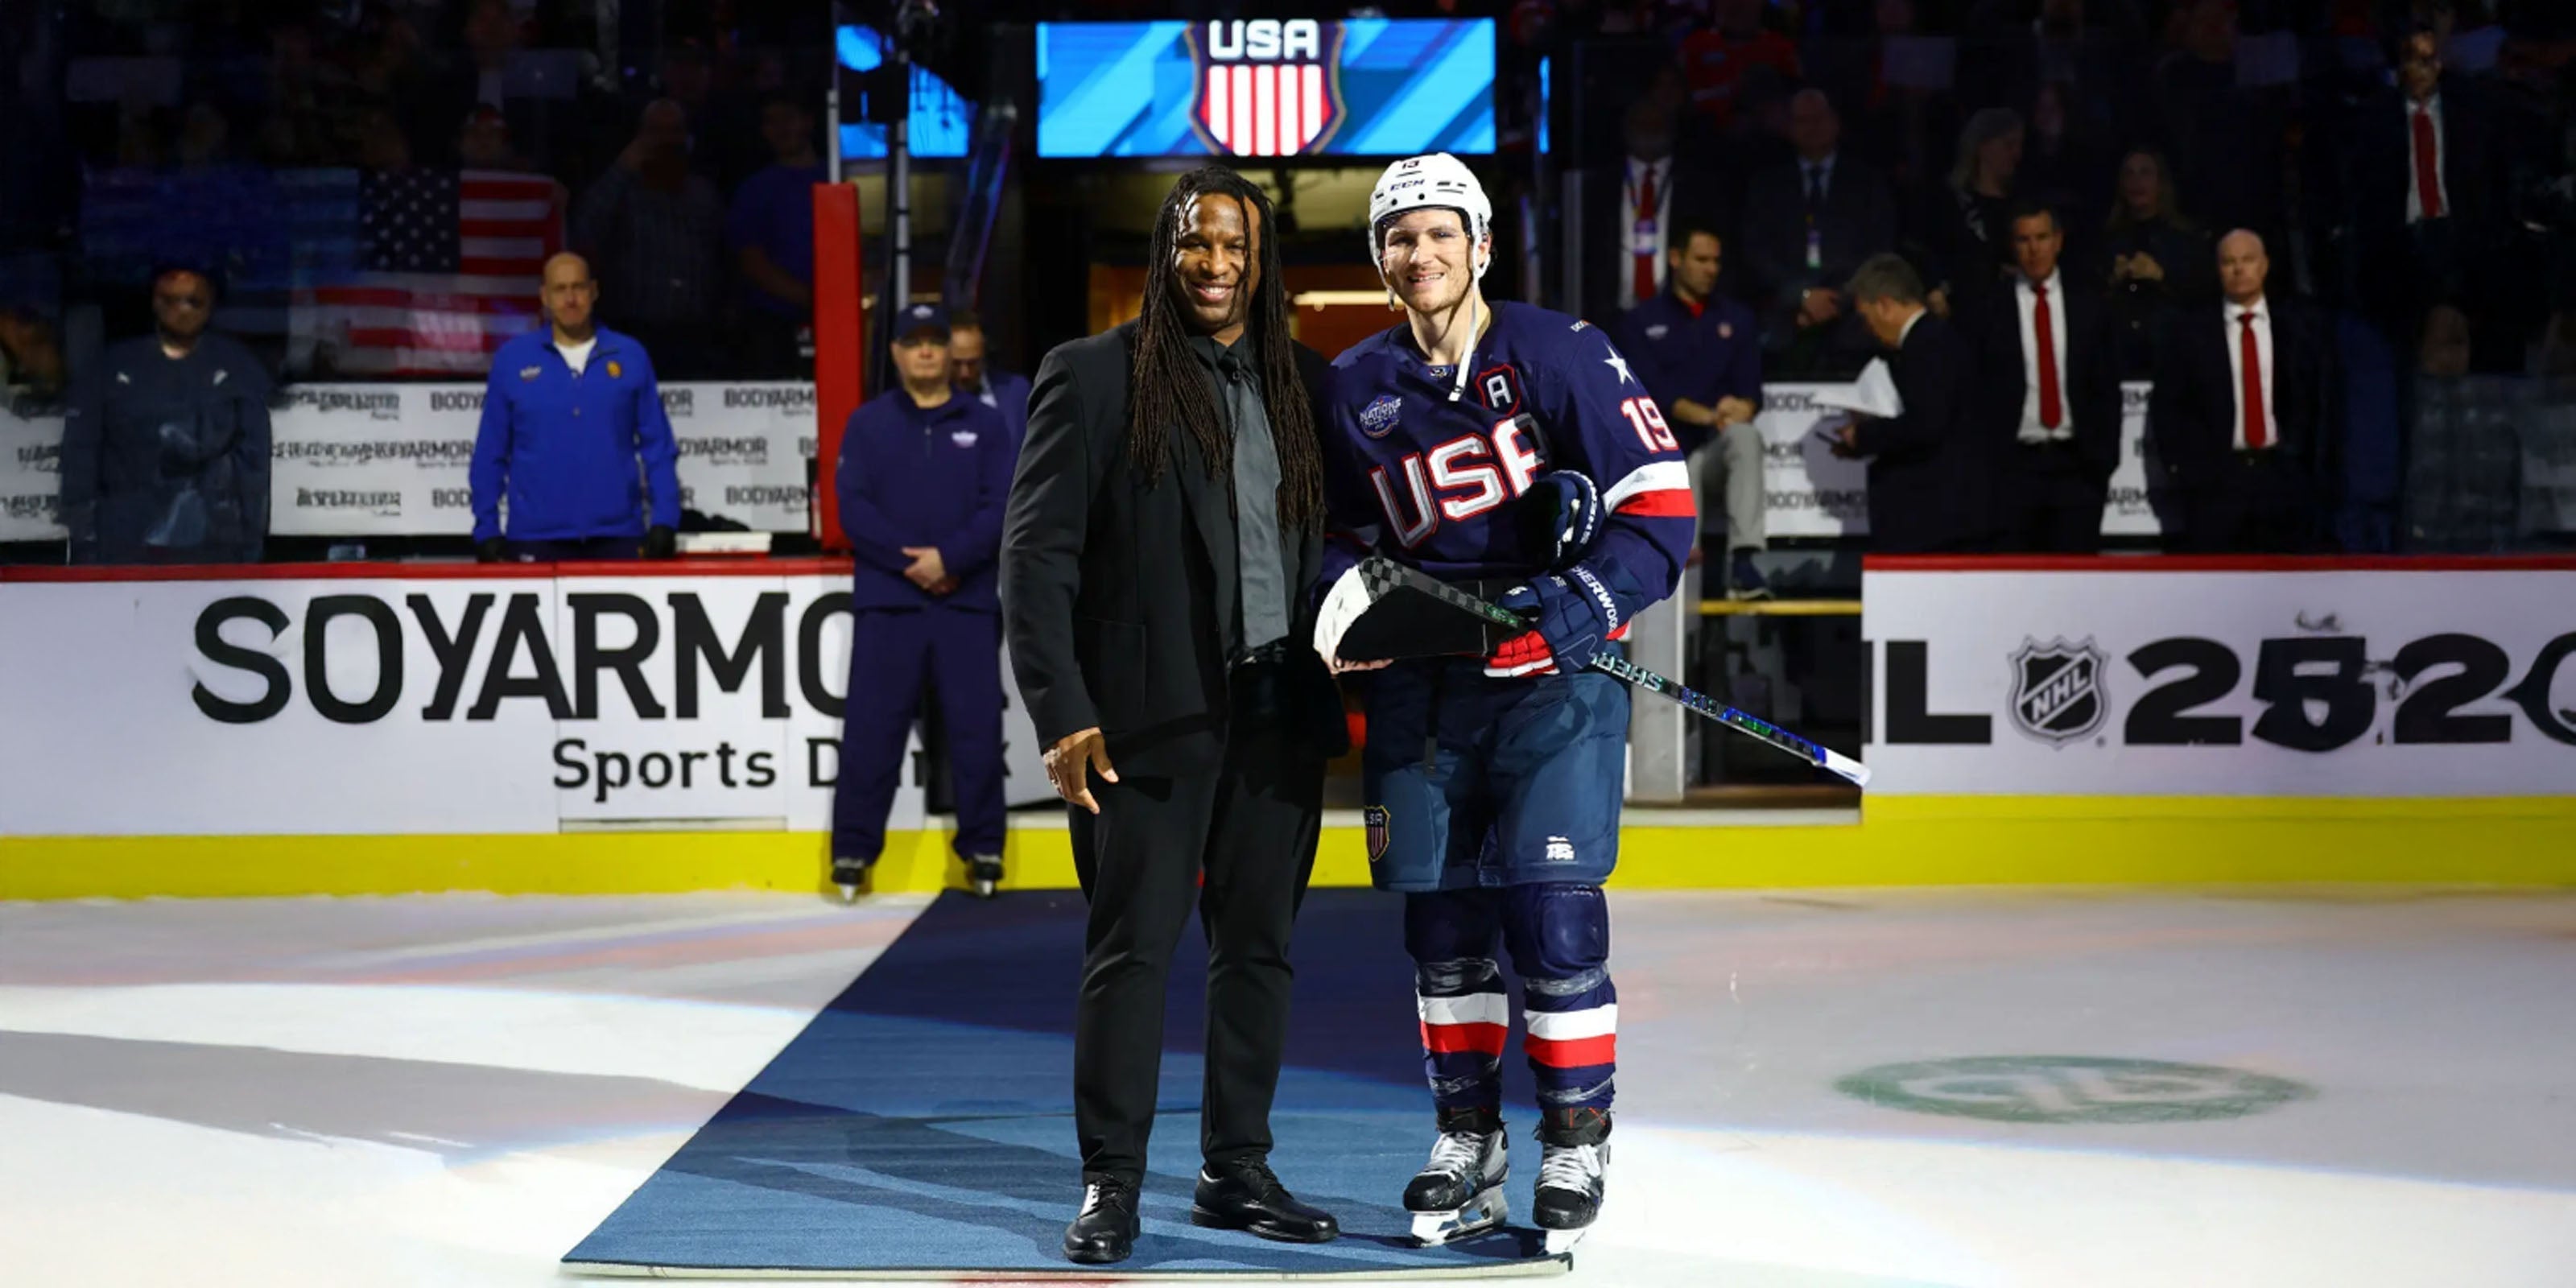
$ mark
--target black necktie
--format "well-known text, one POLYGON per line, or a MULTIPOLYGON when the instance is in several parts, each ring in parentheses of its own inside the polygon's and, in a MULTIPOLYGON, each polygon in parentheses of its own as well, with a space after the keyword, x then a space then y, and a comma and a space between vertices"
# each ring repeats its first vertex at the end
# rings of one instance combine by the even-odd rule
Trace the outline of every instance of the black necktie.
POLYGON ((1821 206, 1824 199, 1824 170, 1821 165, 1811 164, 1807 167, 1806 201, 1811 210, 1821 206))

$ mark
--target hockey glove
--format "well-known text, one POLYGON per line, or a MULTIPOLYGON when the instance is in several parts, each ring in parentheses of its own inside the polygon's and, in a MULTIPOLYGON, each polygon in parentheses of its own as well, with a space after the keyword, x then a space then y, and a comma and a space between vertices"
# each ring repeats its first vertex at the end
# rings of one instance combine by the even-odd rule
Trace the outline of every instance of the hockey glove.
POLYGON ((1570 470, 1553 470, 1538 476, 1514 505, 1524 550, 1545 561, 1548 569, 1562 570, 1586 558, 1600 531, 1603 515, 1598 489, 1589 476, 1570 470))
POLYGON ((1485 674, 1496 677, 1575 673, 1585 669, 1610 640, 1624 635, 1625 622, 1620 619, 1611 592, 1591 570, 1579 565, 1511 590, 1495 602, 1530 619, 1533 630, 1505 641, 1486 662, 1485 674))

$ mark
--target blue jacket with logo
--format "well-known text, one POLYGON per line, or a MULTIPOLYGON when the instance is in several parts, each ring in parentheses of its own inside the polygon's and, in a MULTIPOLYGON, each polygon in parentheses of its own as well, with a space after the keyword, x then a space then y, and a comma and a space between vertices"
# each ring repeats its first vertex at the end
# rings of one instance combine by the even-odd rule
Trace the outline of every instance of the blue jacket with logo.
POLYGON ((535 541, 641 536, 646 531, 645 488, 650 487, 650 526, 679 527, 681 504, 676 472, 678 452, 650 360, 636 340, 601 326, 584 370, 576 375, 553 343, 550 327, 511 338, 494 354, 470 474, 475 541, 501 534, 500 500, 507 494, 509 539, 535 541))
POLYGON ((937 407, 922 408, 899 386, 863 403, 847 420, 835 474, 840 523, 856 554, 851 606, 856 609, 916 608, 933 603, 998 614, 997 560, 1015 450, 1002 415, 971 395, 955 393, 937 407), (938 548, 945 570, 959 585, 947 596, 934 596, 903 576, 911 561, 902 547, 938 548))
POLYGON ((1752 310, 1737 301, 1713 295, 1698 316, 1669 290, 1629 310, 1620 320, 1618 342, 1638 376, 1665 411, 1685 455, 1710 437, 1707 428, 1670 419, 1669 412, 1678 399, 1713 407, 1723 397, 1740 397, 1761 406, 1760 338, 1752 310))

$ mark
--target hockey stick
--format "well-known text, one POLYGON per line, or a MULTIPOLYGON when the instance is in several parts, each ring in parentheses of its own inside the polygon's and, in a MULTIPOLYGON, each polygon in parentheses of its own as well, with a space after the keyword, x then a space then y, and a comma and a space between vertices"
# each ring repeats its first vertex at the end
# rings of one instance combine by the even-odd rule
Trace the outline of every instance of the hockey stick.
MULTIPOLYGON (((1726 705, 1656 673, 1606 652, 1595 655, 1588 667, 1672 700, 1704 717, 1780 749, 1863 787, 1871 773, 1862 763, 1726 705)), ((1374 592, 1400 586, 1419 591, 1453 607, 1517 630, 1532 629, 1520 615, 1381 555, 1368 556, 1358 568, 1374 592)))

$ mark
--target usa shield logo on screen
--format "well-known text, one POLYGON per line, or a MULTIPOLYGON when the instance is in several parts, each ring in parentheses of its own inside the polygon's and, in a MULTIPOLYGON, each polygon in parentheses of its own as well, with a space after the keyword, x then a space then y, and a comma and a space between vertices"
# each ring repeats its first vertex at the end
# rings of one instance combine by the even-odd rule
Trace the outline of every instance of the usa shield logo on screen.
POLYGON ((1316 20, 1213 20, 1191 27, 1190 47, 1197 74, 1196 126, 1216 153, 1237 156, 1285 156, 1321 152, 1341 117, 1338 66, 1340 26, 1316 20))

